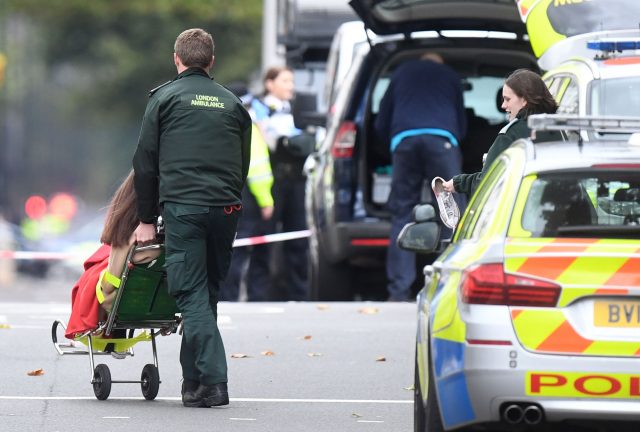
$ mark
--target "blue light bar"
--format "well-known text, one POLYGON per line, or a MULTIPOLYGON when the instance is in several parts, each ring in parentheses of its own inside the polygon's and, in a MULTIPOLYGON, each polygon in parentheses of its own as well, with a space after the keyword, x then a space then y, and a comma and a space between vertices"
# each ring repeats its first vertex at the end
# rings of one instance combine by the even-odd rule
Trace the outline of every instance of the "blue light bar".
POLYGON ((617 40, 608 39, 604 40, 595 40, 587 42, 587 48, 600 51, 606 51, 611 52, 615 51, 636 50, 640 49, 640 40, 617 40))

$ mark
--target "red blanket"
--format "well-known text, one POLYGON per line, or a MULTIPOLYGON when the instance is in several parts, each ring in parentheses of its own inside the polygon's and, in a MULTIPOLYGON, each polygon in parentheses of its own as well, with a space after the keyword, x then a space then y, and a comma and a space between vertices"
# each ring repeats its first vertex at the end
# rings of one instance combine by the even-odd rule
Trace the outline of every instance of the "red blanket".
POLYGON ((100 307, 96 295, 96 287, 100 274, 108 265, 109 255, 112 247, 105 245, 101 245, 99 249, 90 257, 85 261, 84 266, 85 271, 76 283, 72 290, 72 297, 71 301, 72 307, 71 313, 67 327, 65 336, 72 340, 76 334, 97 328, 100 307))

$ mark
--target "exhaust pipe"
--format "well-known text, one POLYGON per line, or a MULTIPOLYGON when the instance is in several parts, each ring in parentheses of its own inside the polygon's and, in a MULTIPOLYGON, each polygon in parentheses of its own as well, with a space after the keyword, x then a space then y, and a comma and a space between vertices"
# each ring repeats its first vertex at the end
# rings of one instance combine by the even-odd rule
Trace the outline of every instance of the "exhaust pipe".
POLYGON ((515 404, 513 404, 506 407, 503 413, 503 417, 506 422, 510 424, 518 424, 523 420, 524 416, 524 411, 522 407, 515 404))
POLYGON ((531 425, 535 425, 539 424, 542 420, 543 416, 542 410, 536 405, 529 405, 524 409, 523 413, 524 423, 531 425))

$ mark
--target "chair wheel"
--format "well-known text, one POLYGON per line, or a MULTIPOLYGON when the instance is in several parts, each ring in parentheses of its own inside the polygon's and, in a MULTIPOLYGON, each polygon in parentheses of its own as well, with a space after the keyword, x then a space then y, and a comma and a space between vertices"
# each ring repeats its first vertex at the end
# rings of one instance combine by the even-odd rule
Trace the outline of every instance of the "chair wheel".
POLYGON ((94 378, 93 387, 95 396, 99 400, 105 400, 109 397, 112 383, 111 378, 111 374, 109 369, 107 365, 103 364, 98 364, 94 370, 94 378))
POLYGON ((148 400, 154 400, 158 394, 160 381, 158 369, 155 365, 151 364, 146 364, 142 370, 141 379, 141 388, 143 396, 148 400))

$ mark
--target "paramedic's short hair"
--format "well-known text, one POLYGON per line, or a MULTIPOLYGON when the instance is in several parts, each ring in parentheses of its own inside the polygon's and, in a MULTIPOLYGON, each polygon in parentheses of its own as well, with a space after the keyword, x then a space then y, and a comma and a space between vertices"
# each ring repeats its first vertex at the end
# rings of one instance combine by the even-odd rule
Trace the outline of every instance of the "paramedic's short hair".
POLYGON ((202 29, 195 28, 183 31, 177 38, 174 45, 174 51, 178 56, 185 67, 195 67, 206 68, 210 65, 214 52, 214 43, 212 35, 202 29))

